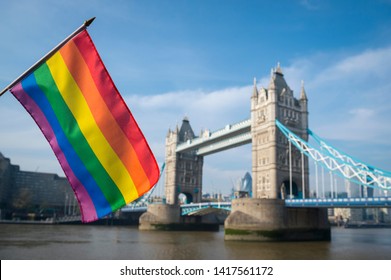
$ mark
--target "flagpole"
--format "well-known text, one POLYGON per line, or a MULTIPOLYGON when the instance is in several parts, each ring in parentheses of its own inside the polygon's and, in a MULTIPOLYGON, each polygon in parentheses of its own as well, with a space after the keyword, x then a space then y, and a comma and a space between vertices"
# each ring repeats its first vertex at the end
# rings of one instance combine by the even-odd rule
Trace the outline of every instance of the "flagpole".
POLYGON ((75 36, 79 33, 87 28, 95 19, 95 17, 92 18, 87 20, 78 28, 71 34, 66 38, 50 51, 43 57, 23 73, 6 87, 0 92, 0 96, 1 96, 10 89, 18 83, 26 76, 37 68, 42 62, 46 60, 56 52, 64 45, 75 36))

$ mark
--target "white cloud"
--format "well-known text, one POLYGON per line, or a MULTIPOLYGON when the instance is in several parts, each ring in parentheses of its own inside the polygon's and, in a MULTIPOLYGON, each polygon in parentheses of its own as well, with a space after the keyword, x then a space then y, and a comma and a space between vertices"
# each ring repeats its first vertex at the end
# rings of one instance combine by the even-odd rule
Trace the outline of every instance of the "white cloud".
POLYGON ((301 79, 305 80, 305 88, 309 99, 310 127, 324 138, 347 141, 368 141, 368 146, 372 143, 386 143, 391 136, 391 113, 391 105, 388 101, 391 88, 391 81, 388 76, 391 71, 391 45, 381 48, 364 50, 353 54, 339 53, 320 53, 304 58, 300 58, 294 61, 284 69, 285 76, 291 88, 297 89, 301 79))
MULTIPOLYGON (((349 55, 339 61, 332 57, 333 53, 328 55, 331 62, 325 65, 319 64, 321 65, 312 64, 312 68, 318 67, 318 70, 314 69, 316 74, 312 82, 313 85, 319 86, 337 82, 346 84, 346 82, 355 83, 350 85, 354 88, 365 83, 369 83, 388 78, 388 74, 391 69, 391 46, 377 49, 369 49, 356 54, 349 55)), ((337 55, 338 58, 341 55, 337 55)))
POLYGON ((307 9, 313 11, 311 10, 316 10, 320 9, 320 4, 322 3, 317 0, 300 0, 299 2, 301 6, 302 6, 307 9))
POLYGON ((323 124, 319 126, 319 131, 323 136, 325 138, 332 140, 336 140, 350 142, 359 142, 368 147, 372 147, 377 144, 385 144, 389 143, 389 136, 391 136, 391 129, 384 125, 385 123, 381 122, 380 117, 377 112, 370 108, 354 108, 348 111, 347 111, 345 115, 339 115, 339 122, 338 118, 334 118, 328 123, 323 124))
POLYGON ((349 111, 349 114, 353 115, 354 118, 362 121, 365 120, 363 121, 369 120, 367 119, 371 117, 375 114, 374 110, 366 108, 356 108, 349 111))
POLYGON ((290 66, 290 71, 302 73, 306 82, 306 87, 309 104, 310 116, 309 120, 311 129, 334 146, 357 158, 362 159, 366 162, 387 170, 391 170, 391 163, 389 162, 391 146, 389 139, 391 139, 391 104, 388 102, 391 90, 391 81, 388 76, 391 71, 391 45, 381 48, 364 50, 353 54, 329 53, 323 53, 295 61, 290 66))
POLYGON ((202 129, 208 128, 212 130, 220 129, 228 123, 237 122, 249 118, 250 114, 250 106, 251 86, 245 86, 243 87, 231 88, 215 91, 194 90, 173 92, 149 96, 141 96, 137 95, 127 96, 126 100, 133 113, 143 127, 156 131, 162 130, 166 133, 169 128, 174 128, 177 124, 180 125, 184 116, 188 117, 193 128, 196 134, 202 129))

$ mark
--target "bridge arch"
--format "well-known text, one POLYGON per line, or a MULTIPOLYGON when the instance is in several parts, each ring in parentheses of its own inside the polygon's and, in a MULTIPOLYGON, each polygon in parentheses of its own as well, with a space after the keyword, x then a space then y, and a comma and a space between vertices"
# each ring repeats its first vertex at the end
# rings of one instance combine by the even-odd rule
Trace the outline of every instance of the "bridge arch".
MULTIPOLYGON (((291 193, 290 189, 291 189, 290 185, 290 181, 289 179, 285 179, 281 184, 280 189, 280 193, 279 198, 284 199, 290 198, 291 193)), ((293 198, 297 198, 302 196, 302 192, 300 192, 298 185, 293 179, 292 182, 292 192, 293 198)))
POLYGON ((194 200, 193 195, 189 192, 180 192, 178 195, 178 200, 180 204, 190 204, 194 202, 194 200))

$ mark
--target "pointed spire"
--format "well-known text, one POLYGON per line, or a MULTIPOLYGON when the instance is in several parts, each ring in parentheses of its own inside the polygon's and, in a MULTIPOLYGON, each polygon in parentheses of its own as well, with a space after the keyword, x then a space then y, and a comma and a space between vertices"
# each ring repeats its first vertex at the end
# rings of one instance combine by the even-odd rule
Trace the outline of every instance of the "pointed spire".
POLYGON ((283 75, 282 68, 281 70, 280 62, 277 63, 277 69, 276 67, 275 73, 282 75, 283 75))
POLYGON ((306 100, 306 101, 308 100, 306 94, 304 86, 304 82, 302 79, 301 84, 301 89, 300 100, 306 100))
POLYGON ((253 87, 253 95, 251 96, 256 97, 258 96, 258 91, 256 83, 257 83, 256 79, 254 76, 254 80, 253 84, 254 82, 253 87))
POLYGON ((270 79, 268 87, 268 89, 275 89, 276 85, 275 87, 275 81, 276 77, 275 73, 276 73, 274 68, 271 68, 271 72, 270 79))

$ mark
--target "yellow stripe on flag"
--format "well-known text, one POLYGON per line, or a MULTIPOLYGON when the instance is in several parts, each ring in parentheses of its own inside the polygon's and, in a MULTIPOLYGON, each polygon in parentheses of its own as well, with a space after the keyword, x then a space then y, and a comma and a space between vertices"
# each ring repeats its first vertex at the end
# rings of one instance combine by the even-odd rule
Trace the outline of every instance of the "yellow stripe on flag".
POLYGON ((104 168, 120 190, 123 196, 125 201, 131 201, 137 198, 138 194, 133 181, 125 166, 124 165, 107 141, 97 124, 84 97, 77 84, 71 75, 60 53, 56 53, 46 62, 49 68, 59 90, 64 100, 77 121, 78 124, 84 136, 104 168))

